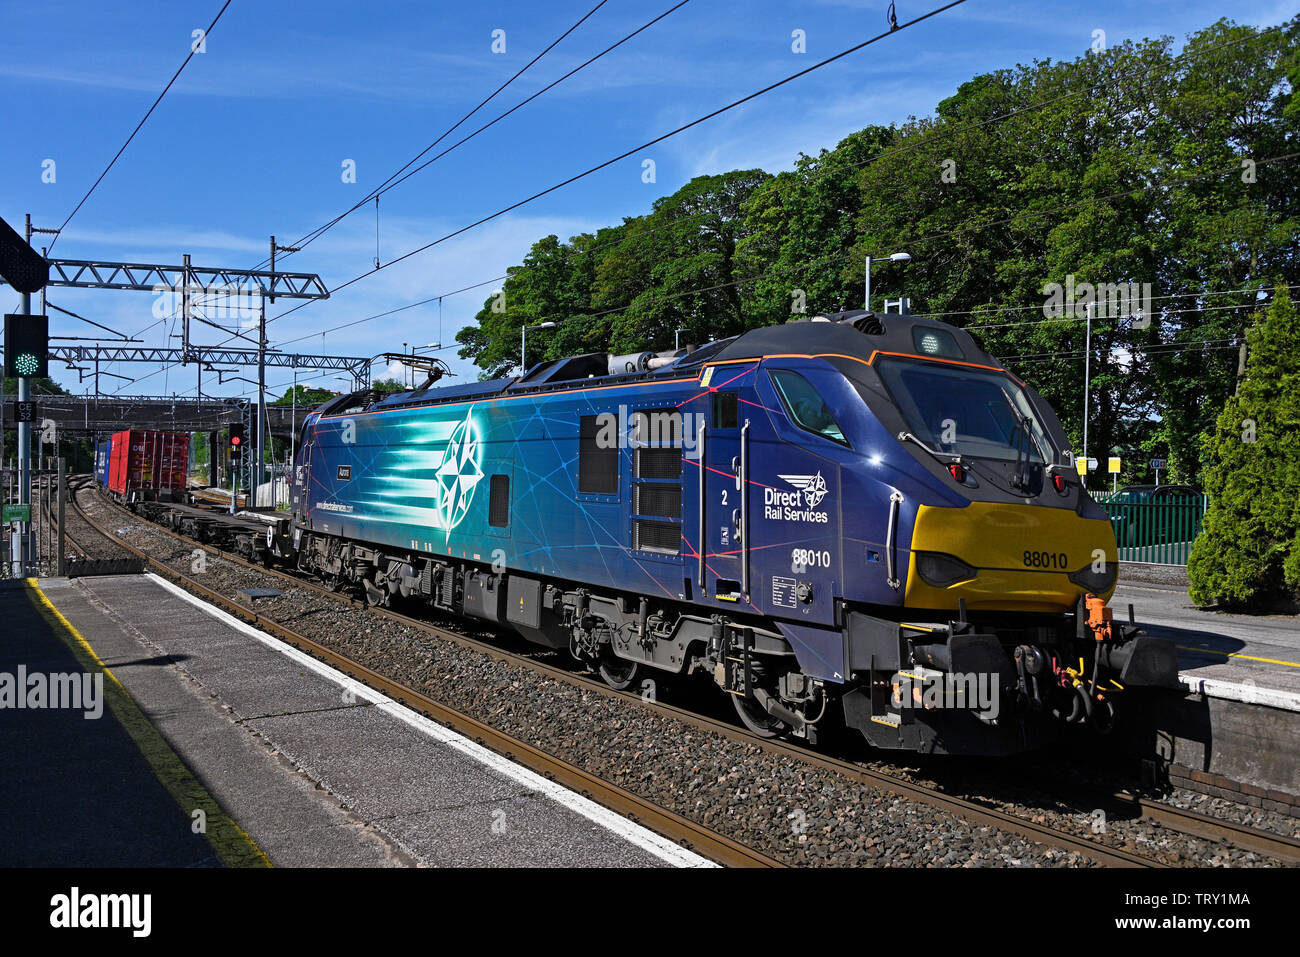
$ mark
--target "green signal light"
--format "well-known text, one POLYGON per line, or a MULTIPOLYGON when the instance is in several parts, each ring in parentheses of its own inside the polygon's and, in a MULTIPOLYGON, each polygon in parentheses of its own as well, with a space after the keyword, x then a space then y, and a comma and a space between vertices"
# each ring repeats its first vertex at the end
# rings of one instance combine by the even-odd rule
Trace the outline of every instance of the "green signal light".
POLYGON ((29 377, 35 375, 41 366, 38 357, 30 353, 23 353, 16 356, 14 360, 14 367, 19 376, 29 377))

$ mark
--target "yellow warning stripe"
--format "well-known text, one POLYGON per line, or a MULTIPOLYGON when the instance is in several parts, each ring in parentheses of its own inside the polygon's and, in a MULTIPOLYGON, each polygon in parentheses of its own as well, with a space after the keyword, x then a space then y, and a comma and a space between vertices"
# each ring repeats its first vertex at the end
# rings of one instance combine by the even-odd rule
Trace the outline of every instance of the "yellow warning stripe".
POLYGON ((104 688, 105 699, 113 715, 136 745, 159 781, 189 819, 196 810, 203 810, 206 823, 205 838, 226 867, 272 867, 270 860, 255 841, 226 812, 194 775, 141 710, 129 693, 76 628, 50 601, 33 578, 27 578, 26 584, 39 601, 39 610, 86 671, 100 670, 106 677, 104 688))
POLYGON ((1209 655, 1226 657, 1258 662, 1274 664, 1290 667, 1300 668, 1300 663, 1282 660, 1259 657, 1217 650, 1206 647, 1176 645, 1177 648, 1209 655))

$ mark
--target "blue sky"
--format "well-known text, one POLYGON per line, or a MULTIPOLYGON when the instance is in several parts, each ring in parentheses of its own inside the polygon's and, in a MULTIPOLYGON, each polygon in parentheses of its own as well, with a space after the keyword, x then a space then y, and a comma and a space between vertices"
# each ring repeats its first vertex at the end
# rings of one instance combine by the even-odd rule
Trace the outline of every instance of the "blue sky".
MULTIPOLYGON (((397 169, 589 10, 597 0, 480 3, 233 0, 205 45, 57 243, 59 258, 176 263, 188 252, 196 264, 254 267, 266 256, 269 235, 288 243, 345 210, 397 169), (356 162, 356 184, 341 181, 343 161, 356 162), (492 32, 505 30, 505 53, 492 53, 492 32)), ((368 356, 414 343, 450 342, 481 306, 491 287, 443 300, 440 331, 437 304, 321 336, 321 330, 501 275, 542 235, 567 236, 638 214, 697 174, 755 167, 777 171, 863 127, 925 114, 971 75, 1038 59, 1072 59, 1085 51, 1100 28, 1109 42, 1166 34, 1181 39, 1226 14, 1241 23, 1272 25, 1300 13, 1300 0, 1046 3, 973 0, 494 221, 374 275, 269 325, 271 343, 302 352, 368 356), (656 183, 641 182, 644 158, 656 161, 656 183)), ((881 31, 888 3, 873 0, 695 0, 381 198, 379 256, 385 262, 881 31), (806 54, 790 50, 795 29, 806 31, 806 54)), ((193 31, 209 24, 220 0, 18 3, 0 1, 0 135, 0 214, 18 229, 27 211, 37 226, 57 227, 72 210, 186 55, 193 31), (55 183, 42 182, 43 162, 54 159, 55 183)), ((461 129, 472 130, 675 3, 610 1, 461 129)), ((318 272, 331 289, 367 270, 376 254, 374 206, 349 217, 283 267, 318 272)), ((51 289, 49 301, 161 347, 178 328, 155 318, 149 293, 51 289)), ((136 386, 105 378, 100 387, 125 394, 193 394, 195 371, 135 365, 112 370, 142 379, 136 386)), ((93 335, 94 328, 52 312, 52 335, 93 335)), ((900 22, 941 4, 898 0, 900 22)), ((248 385, 205 381, 205 392, 240 394, 248 385)), ((440 352, 464 378, 476 373, 450 349, 440 352)), ((273 369, 267 379, 279 394, 290 375, 273 369)), ((80 394, 76 373, 53 372, 66 387, 80 394)), ((12 312, 18 297, 3 286, 0 305, 12 312)), ((198 341, 216 345, 222 334, 207 328, 198 341)), ((295 303, 280 300, 269 309, 272 317, 295 303)))

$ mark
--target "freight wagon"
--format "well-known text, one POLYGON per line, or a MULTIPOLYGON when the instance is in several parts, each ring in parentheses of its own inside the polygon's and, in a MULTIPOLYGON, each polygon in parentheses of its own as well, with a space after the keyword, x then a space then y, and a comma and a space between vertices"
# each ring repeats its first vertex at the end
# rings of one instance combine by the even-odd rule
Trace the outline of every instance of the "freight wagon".
POLYGON ((153 501, 185 501, 187 494, 188 455, 190 438, 188 433, 150 430, 127 430, 114 434, 107 442, 105 485, 115 496, 126 502, 153 501))
POLYGON ((97 440, 94 464, 94 473, 96 482, 103 487, 107 487, 109 479, 109 470, 111 437, 107 437, 97 440))

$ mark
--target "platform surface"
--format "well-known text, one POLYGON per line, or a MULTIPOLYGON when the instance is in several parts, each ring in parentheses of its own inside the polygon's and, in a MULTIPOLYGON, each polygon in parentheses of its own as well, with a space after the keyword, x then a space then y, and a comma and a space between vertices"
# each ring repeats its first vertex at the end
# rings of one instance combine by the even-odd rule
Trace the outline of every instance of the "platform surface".
POLYGON ((1232 693, 1221 686, 1229 684, 1240 686, 1247 697, 1255 693, 1250 690, 1281 692, 1269 699, 1272 704, 1300 709, 1300 617, 1292 615, 1246 615, 1200 610, 1192 603, 1185 588, 1175 583, 1151 583, 1126 580, 1123 574, 1111 602, 1118 620, 1126 620, 1128 603, 1133 603, 1136 622, 1150 635, 1171 639, 1177 645, 1181 675, 1189 686, 1203 682, 1205 692, 1214 696, 1232 693))
MULTIPOLYGON (((41 580, 42 591, 90 645, 206 790, 276 866, 633 866, 698 865, 704 861, 621 819, 611 824, 582 807, 584 799, 549 793, 506 768, 474 759, 442 729, 424 730, 396 716, 391 703, 376 703, 348 690, 315 660, 276 650, 277 642, 220 613, 213 613, 151 576, 110 576, 98 578, 41 580)), ((6 800, 16 808, 37 807, 23 829, 32 839, 25 845, 3 844, 11 863, 47 864, 114 863, 217 863, 210 849, 190 834, 189 819, 149 772, 131 761, 131 740, 69 726, 81 716, 53 718, 55 739, 44 729, 20 725, 6 754, 6 800), (102 841, 84 849, 78 843, 104 826, 85 823, 107 794, 139 816, 114 823, 120 834, 137 834, 133 841, 102 841), (31 769, 9 756, 38 751, 41 761, 31 769), (115 783, 115 790, 86 773, 98 769, 115 783), (46 845, 36 832, 61 836, 46 845), (175 831, 169 843, 156 834, 175 831)), ((33 628, 33 638, 4 649, 7 670, 21 659, 67 665, 57 654, 59 642, 33 628)), ((15 606, 34 600, 26 591, 9 589, 4 600, 15 606)))
POLYGON ((40 601, 40 594, 20 581, 0 584, 0 678, 9 688, 0 692, 0 844, 0 866, 222 866, 222 862, 204 834, 194 832, 190 818, 165 787, 136 740, 106 702, 105 676, 77 658, 60 621, 40 601), (78 697, 48 694, 52 677, 70 691, 62 676, 70 676, 83 684, 78 697), (37 696, 43 682, 47 693, 37 696), (83 675, 92 678, 87 689, 83 675))

